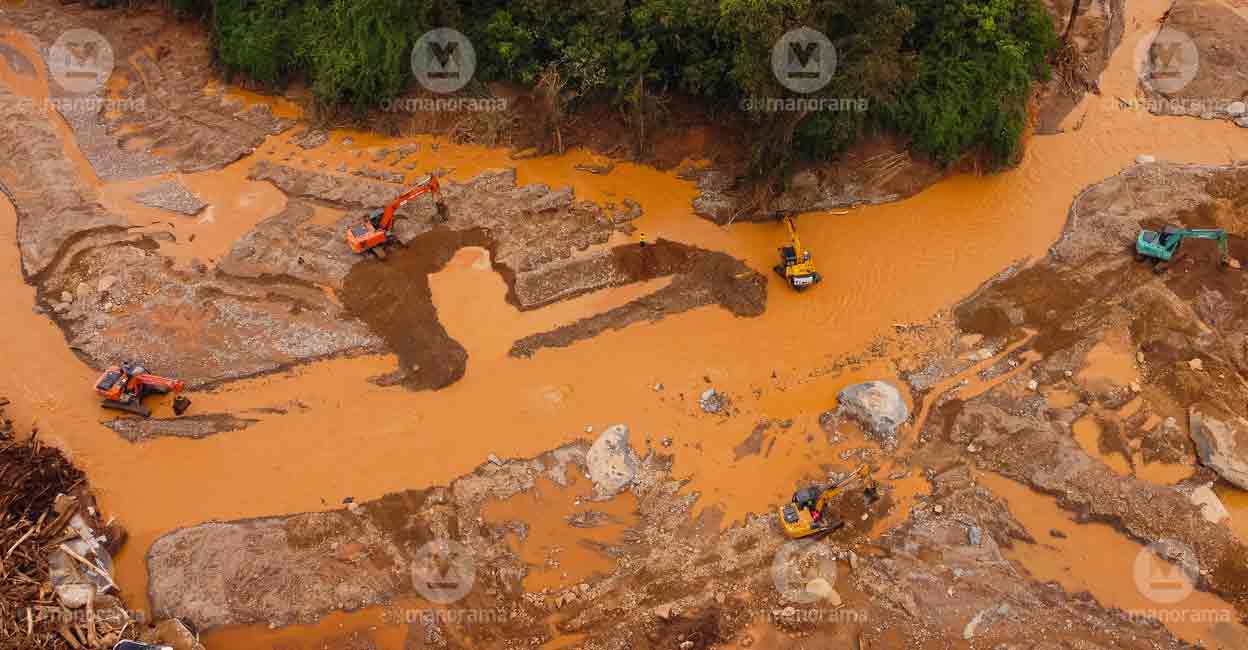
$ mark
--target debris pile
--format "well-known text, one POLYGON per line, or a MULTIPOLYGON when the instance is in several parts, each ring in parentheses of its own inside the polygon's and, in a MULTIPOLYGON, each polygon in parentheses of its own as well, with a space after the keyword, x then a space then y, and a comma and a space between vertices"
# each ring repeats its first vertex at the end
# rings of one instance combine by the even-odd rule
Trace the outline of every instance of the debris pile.
POLYGON ((36 431, 19 439, 3 409, 9 402, 0 397, 0 650, 104 650, 123 640, 141 639, 152 643, 167 643, 181 650, 203 650, 194 636, 180 621, 168 620, 151 627, 125 608, 112 574, 112 559, 126 539, 126 531, 115 523, 103 521, 84 476, 58 449, 43 444, 36 431))
POLYGON ((57 449, 43 445, 36 432, 25 438, 15 438, 11 421, 2 414, 7 401, 0 399, 0 542, 0 642, 0 649, 61 648, 106 648, 116 643, 132 622, 117 595, 110 571, 112 556, 126 535, 119 527, 102 525, 82 474, 57 449))

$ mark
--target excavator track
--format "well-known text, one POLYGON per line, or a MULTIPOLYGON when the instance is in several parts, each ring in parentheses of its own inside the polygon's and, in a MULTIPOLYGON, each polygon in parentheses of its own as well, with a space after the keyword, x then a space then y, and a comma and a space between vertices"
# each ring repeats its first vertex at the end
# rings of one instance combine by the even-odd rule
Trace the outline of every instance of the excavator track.
POLYGON ((132 402, 126 403, 107 399, 102 401, 102 406, 109 409, 116 410, 138 415, 144 417, 150 417, 151 413, 150 409, 138 402, 132 402))

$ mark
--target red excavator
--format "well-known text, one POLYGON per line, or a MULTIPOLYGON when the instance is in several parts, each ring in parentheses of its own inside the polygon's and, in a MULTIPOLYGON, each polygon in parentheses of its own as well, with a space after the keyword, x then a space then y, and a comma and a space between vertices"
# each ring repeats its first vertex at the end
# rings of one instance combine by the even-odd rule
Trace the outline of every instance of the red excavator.
POLYGON ((373 252, 379 258, 385 258, 382 246, 393 240, 392 230, 397 210, 405 204, 427 193, 432 194, 440 221, 446 221, 446 208, 440 197, 440 187, 436 176, 432 176, 427 180, 397 197, 385 208, 373 211, 364 222, 348 229, 346 238, 353 251, 357 253, 373 252))
POLYGON ((142 400, 146 395, 174 393, 173 409, 176 415, 182 415, 191 404, 190 400, 180 395, 185 386, 183 381, 170 379, 148 373, 142 366, 123 361, 120 365, 111 367, 104 372, 97 382, 95 388, 103 398, 102 406, 135 414, 145 417, 150 417, 152 411, 142 404, 142 400))

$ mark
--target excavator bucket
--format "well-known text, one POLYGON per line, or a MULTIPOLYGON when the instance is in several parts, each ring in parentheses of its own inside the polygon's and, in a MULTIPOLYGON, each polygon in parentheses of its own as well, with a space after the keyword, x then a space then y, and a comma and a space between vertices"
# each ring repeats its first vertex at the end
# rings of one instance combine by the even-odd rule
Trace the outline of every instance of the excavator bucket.
POLYGON ((181 416, 190 406, 192 401, 187 398, 179 395, 173 400, 173 409, 176 415, 181 416))

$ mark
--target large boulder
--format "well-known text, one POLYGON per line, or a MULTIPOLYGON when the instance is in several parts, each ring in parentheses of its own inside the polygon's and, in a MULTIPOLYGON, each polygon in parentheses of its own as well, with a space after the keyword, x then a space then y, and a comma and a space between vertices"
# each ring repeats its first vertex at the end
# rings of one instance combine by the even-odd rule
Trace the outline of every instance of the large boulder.
POLYGON ((896 444, 897 430, 909 417, 909 409, 899 390, 891 384, 883 381, 870 381, 845 387, 838 395, 838 414, 849 417, 859 423, 867 433, 883 444, 890 446, 896 444))
POLYGON ((626 425, 618 424, 610 427, 601 434, 591 446, 587 454, 587 462, 590 478, 594 485, 594 494, 596 498, 603 499, 612 497, 628 487, 636 477, 639 461, 629 442, 629 430, 626 425))
POLYGON ((1242 489, 1248 489, 1248 420, 1235 416, 1225 417, 1212 415, 1208 409, 1193 405, 1189 411, 1190 434, 1195 444, 1201 462, 1212 469, 1224 479, 1242 489))

